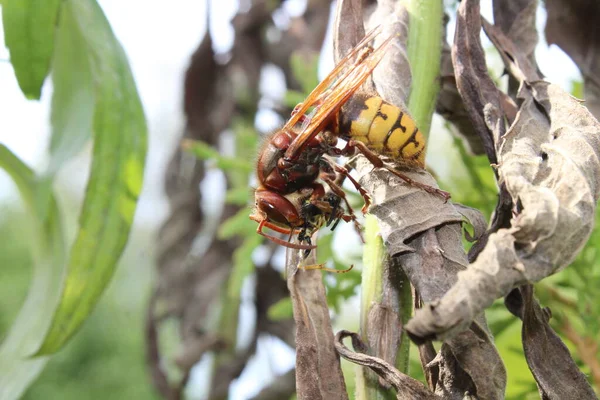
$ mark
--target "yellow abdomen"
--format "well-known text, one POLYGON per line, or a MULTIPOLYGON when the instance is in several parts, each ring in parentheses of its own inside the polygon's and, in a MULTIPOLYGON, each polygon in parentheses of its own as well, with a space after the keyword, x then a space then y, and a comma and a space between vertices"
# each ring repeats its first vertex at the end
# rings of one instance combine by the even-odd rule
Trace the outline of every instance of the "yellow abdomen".
POLYGON ((338 126, 339 132, 342 137, 350 138, 365 143, 369 149, 380 154, 402 162, 424 166, 425 150, 425 139, 410 116, 398 108, 384 101, 380 97, 357 94, 346 103, 342 109, 338 126))

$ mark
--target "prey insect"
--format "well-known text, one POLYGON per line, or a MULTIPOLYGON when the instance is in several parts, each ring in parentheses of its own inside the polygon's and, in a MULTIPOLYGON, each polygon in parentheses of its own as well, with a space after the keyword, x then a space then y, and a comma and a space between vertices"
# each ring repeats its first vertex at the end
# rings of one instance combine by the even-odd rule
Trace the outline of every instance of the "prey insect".
POLYGON ((381 34, 381 28, 375 28, 359 43, 310 94, 303 103, 298 104, 286 124, 266 141, 259 155, 257 166, 259 186, 255 192, 255 209, 250 218, 258 223, 257 233, 277 243, 290 248, 306 250, 305 254, 316 247, 311 241, 311 235, 323 226, 336 224, 341 220, 354 222, 358 227, 355 216, 340 184, 347 178, 364 198, 363 214, 370 205, 369 195, 349 173, 349 169, 338 165, 332 157, 347 156, 361 153, 377 168, 386 169, 409 184, 448 199, 449 193, 414 181, 384 163, 382 156, 395 162, 424 169, 425 139, 410 116, 403 110, 386 102, 378 96, 359 89, 381 60, 394 36, 388 37, 375 49, 370 43, 381 34), (264 232, 264 227, 289 236, 288 242, 264 232), (344 147, 337 148, 339 138, 346 142, 344 147), (298 243, 293 243, 291 237, 298 235, 298 243), (346 210, 339 205, 343 202, 346 210))

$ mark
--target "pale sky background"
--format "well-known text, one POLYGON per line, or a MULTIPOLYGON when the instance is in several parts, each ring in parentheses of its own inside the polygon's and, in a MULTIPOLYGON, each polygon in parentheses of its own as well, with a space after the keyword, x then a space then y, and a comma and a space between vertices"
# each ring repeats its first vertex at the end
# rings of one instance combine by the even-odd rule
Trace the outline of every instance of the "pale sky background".
MULTIPOLYGON (((136 229, 156 229, 167 215, 167 205, 163 192, 163 179, 166 164, 183 130, 184 124, 182 101, 183 76, 191 55, 203 37, 206 28, 205 3, 201 0, 172 0, 168 3, 150 0, 98 0, 128 56, 148 120, 149 130, 149 146, 144 187, 135 221, 136 229)), ((2 44, 0 50, 0 77, 0 141, 34 169, 42 170, 47 160, 45 151, 49 138, 49 110, 52 87, 49 83, 45 84, 41 101, 27 101, 21 93, 10 63, 5 61, 9 58, 8 52, 2 44)), ((250 362, 258 367, 247 369, 231 391, 231 400, 250 398, 273 376, 287 371, 293 364, 293 352, 273 338, 260 338, 259 343, 259 356, 250 362)), ((570 91, 572 79, 579 79, 580 75, 572 61, 556 46, 547 47, 542 33, 536 55, 541 69, 549 80, 570 91)), ((235 13, 238 2, 231 0, 211 0, 211 29, 216 51, 226 52, 232 45, 233 31, 228 21, 235 13)), ((64 166, 56 187, 82 199, 88 172, 90 145, 80 155, 64 166)), ((449 168, 441 155, 450 142, 449 136, 435 125, 429 143, 428 160, 437 172, 449 168)), ((4 172, 0 170, 0 203, 19 201, 15 189, 4 172)), ((261 88, 265 91, 273 90, 275 98, 282 96, 280 78, 271 70, 265 69, 261 88)), ((330 31, 325 41, 325 54, 320 65, 320 76, 324 76, 332 66, 330 31)), ((204 371, 201 367, 196 369, 190 385, 190 394, 201 396, 204 371)), ((287 14, 296 15, 303 11, 304 0, 290 0, 285 7, 287 14)), ((271 113, 261 113, 257 122, 263 126, 270 126, 276 122, 271 113)), ((482 2, 482 14, 493 21, 490 2, 482 2)), ((539 12, 538 27, 542 28, 545 23, 545 12, 539 12)), ((449 26, 449 37, 453 37, 453 27, 449 26)), ((0 29, 0 43, 4 42, 3 34, 0 29)), ((280 16, 285 23, 285 12, 280 16)))

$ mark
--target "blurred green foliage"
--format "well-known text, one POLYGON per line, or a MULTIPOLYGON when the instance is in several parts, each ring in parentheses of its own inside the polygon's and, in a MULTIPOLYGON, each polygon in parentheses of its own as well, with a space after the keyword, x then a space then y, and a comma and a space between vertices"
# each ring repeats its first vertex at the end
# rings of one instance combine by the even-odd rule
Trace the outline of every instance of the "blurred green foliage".
POLYGON ((41 171, 33 171, 1 143, 0 165, 17 185, 28 214, 27 225, 30 231, 26 238, 35 268, 27 298, 10 331, 4 333, 0 349, 0 398, 17 399, 43 369, 52 354, 60 350, 76 333, 91 313, 110 282, 128 239, 143 181, 147 142, 147 130, 144 112, 126 55, 96 0, 47 1, 42 4, 17 0, 2 1, 3 30, 15 76, 25 98, 40 99, 42 86, 49 74, 52 80, 51 131, 47 161, 41 171), (79 152, 91 138, 93 142, 90 172, 73 245, 67 250, 62 217, 53 189, 54 178, 62 166, 79 152))
MULTIPOLYGON (((132 299, 133 294, 123 297, 123 290, 119 290, 119 285, 136 285, 135 294, 148 292, 149 286, 149 277, 138 278, 127 274, 127 266, 123 266, 122 273, 118 274, 119 284, 111 286, 79 334, 48 363, 44 371, 23 396, 24 400, 49 400, 122 399, 158 399, 150 382, 145 362, 143 329, 145 302, 143 298, 132 299)), ((2 268, 2 278, 0 282, 0 338, 4 338, 25 298, 29 284, 33 265, 29 248, 30 233, 27 225, 22 222, 28 218, 22 211, 9 204, 0 207, 0 237, 11 239, 0 241, 0 264, 2 268)))

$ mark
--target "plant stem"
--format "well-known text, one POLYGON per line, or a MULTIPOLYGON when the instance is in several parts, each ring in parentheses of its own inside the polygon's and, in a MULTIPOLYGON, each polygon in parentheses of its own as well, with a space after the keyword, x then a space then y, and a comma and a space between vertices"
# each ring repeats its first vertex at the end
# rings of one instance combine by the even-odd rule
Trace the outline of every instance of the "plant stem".
POLYGON ((441 0, 405 0, 405 5, 409 13, 409 34, 407 48, 407 53, 411 67, 412 77, 411 91, 409 96, 408 107, 414 120, 423 134, 428 136, 435 104, 439 90, 439 75, 441 58, 442 38, 442 28, 443 4, 441 0))
MULTIPOLYGON (((438 77, 440 68, 442 41, 442 21, 443 5, 441 0, 405 0, 404 4, 409 12, 409 33, 407 51, 412 73, 411 91, 407 102, 410 113, 424 135, 428 136, 439 87, 438 77)), ((398 316, 399 322, 403 325, 410 319, 412 312, 412 296, 410 282, 399 266, 388 256, 379 233, 378 221, 372 215, 367 215, 365 222, 365 234, 364 263, 362 279, 360 334, 363 341, 371 346, 369 335, 382 334, 381 326, 372 326, 370 318, 376 307, 388 308, 398 316)), ((391 390, 386 390, 372 373, 361 367, 357 367, 356 386, 356 400, 394 399, 396 394, 391 390)), ((397 343, 395 365, 401 372, 408 373, 410 345, 407 335, 403 333, 397 343)), ((378 343, 386 343, 390 337, 377 337, 378 343)), ((379 346, 385 348, 385 344, 379 346)))
MULTIPOLYGON (((412 316, 412 305, 413 303, 411 285, 408 278, 402 269, 401 266, 394 263, 398 278, 397 281, 399 288, 400 320, 403 328, 412 316)), ((404 329, 401 334, 400 342, 396 356, 396 368, 402 372, 408 374, 409 370, 409 363, 411 342, 410 341, 407 333, 404 329)))
MULTIPOLYGON (((363 257, 362 288, 361 295, 360 330, 361 340, 370 345, 369 337, 380 332, 381 327, 371 325, 370 316, 374 307, 381 306, 384 300, 384 281, 389 260, 379 232, 379 228, 376 218, 371 215, 367 215, 365 221, 365 243, 363 257)), ((363 400, 389 400, 396 398, 391 390, 383 388, 379 383, 377 375, 370 371, 365 367, 357 366, 356 381, 356 400, 363 400)))

